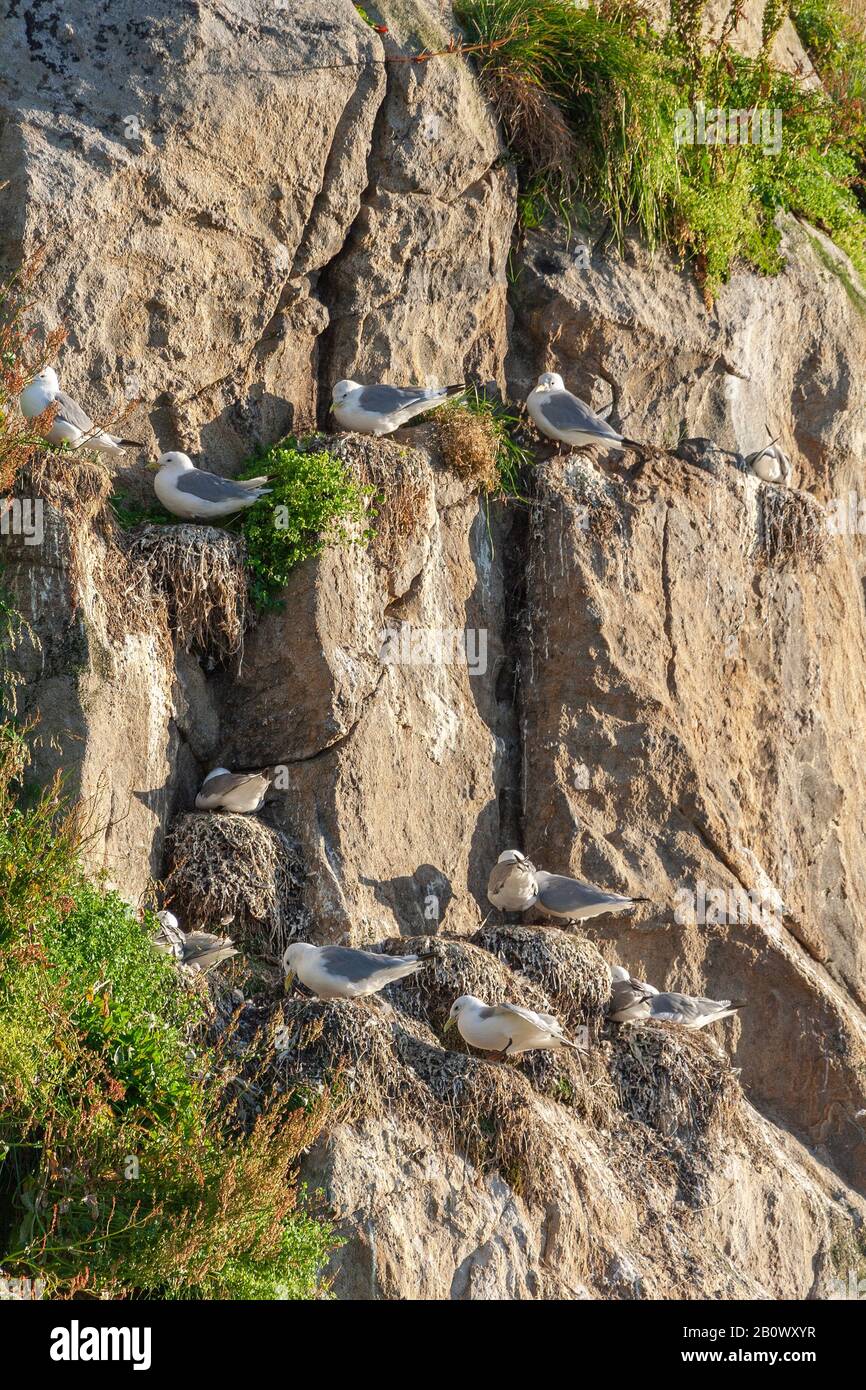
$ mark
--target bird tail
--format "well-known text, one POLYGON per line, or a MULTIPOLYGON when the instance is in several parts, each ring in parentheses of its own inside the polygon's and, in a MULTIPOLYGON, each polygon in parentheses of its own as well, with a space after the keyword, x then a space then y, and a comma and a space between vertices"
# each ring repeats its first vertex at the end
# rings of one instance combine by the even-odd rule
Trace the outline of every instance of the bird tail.
POLYGON ((563 1036, 560 1040, 562 1044, 583 1055, 588 1055, 590 1050, 582 1043, 563 1036))
POLYGON ((141 441, 137 441, 123 438, 119 438, 118 443, 122 448, 144 448, 147 446, 141 441))
POLYGON ((648 897, 630 897, 630 901, 634 903, 643 903, 653 901, 648 897))
POLYGON ((733 1011, 737 1011, 748 1006, 748 1001, 739 1001, 733 1000, 728 1002, 727 1007, 733 1011))
POLYGON ((440 388, 444 395, 444 399, 451 399, 460 395, 467 390, 467 383, 460 383, 440 388))

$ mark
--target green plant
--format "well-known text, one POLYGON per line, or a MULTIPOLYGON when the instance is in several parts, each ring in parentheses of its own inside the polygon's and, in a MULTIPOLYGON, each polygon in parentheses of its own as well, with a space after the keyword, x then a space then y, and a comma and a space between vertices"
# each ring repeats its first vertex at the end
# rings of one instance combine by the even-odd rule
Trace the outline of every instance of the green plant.
POLYGON ((370 501, 373 489, 362 487, 343 461, 320 449, 308 449, 291 438, 252 458, 239 475, 250 478, 267 472, 271 491, 244 514, 243 525, 253 600, 260 609, 279 606, 281 593, 293 568, 304 560, 319 555, 328 544, 365 545, 372 537, 370 501))
POLYGON ((447 461, 462 476, 475 478, 483 492, 521 498, 524 474, 534 464, 531 452, 520 444, 514 436, 521 422, 505 405, 490 399, 474 385, 459 404, 452 405, 439 412, 437 419, 437 433, 447 461))
POLYGON ((124 490, 120 489, 109 496, 109 504, 117 521, 123 530, 130 530, 143 525, 180 525, 179 518, 166 511, 161 505, 155 502, 148 504, 143 503, 124 490))

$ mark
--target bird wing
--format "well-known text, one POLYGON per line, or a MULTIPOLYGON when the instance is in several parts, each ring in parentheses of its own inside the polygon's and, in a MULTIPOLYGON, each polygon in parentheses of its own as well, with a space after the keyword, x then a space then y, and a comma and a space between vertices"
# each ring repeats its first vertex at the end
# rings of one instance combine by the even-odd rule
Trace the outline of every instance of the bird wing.
POLYGON ((219 774, 206 780, 202 785, 199 794, 209 797, 213 795, 223 796, 233 790, 263 777, 260 771, 245 773, 227 773, 219 774))
POLYGON ((318 959, 325 972, 333 977, 338 977, 353 983, 360 983, 382 974, 389 974, 405 966, 407 962, 417 963, 418 957, 413 955, 393 956, 379 954, 338 946, 328 946, 320 950, 318 959))
POLYGON ((546 400, 539 402, 539 407, 545 418, 553 428, 564 432, 569 431, 597 434, 601 437, 618 440, 622 437, 604 420, 582 401, 571 393, 563 390, 551 393, 546 400))
POLYGON ((388 415, 400 410, 423 403, 431 399, 431 392, 426 388, 419 387, 403 388, 382 384, 362 388, 356 403, 363 409, 375 414, 388 415))
POLYGON ((548 873, 542 870, 537 872, 538 898, 542 906, 561 913, 602 904, 620 905, 633 902, 630 898, 608 893, 568 876, 548 873))
POLYGON ((93 429, 93 422, 83 409, 68 395, 61 390, 57 393, 55 400, 58 408, 55 418, 65 421, 83 432, 87 432, 93 429))
POLYGON ((530 1009, 508 1003, 491 1007, 489 1016, 504 1019, 511 1017, 517 1017, 540 1031, 551 1031, 558 1033, 561 1029, 557 1021, 549 1015, 542 1015, 530 1009))
POLYGON ((181 493, 192 496, 201 501, 210 502, 222 502, 228 500, 249 500, 251 494, 249 486, 197 469, 181 472, 174 481, 175 488, 181 493))

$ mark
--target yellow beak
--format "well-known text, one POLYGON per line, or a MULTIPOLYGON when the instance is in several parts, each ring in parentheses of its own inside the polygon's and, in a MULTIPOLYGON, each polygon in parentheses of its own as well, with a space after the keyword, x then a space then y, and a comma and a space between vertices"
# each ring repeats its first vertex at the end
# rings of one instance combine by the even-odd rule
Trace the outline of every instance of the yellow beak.
POLYGON ((449 1017, 444 1026, 444 1031, 448 1032, 447 1031, 456 1026, 457 1021, 456 1018, 449 1017))
POLYGON ((147 471, 150 471, 155 473, 159 471, 161 465, 157 461, 148 462, 145 466, 147 471))
POLYGON ((287 971, 284 977, 284 989, 287 994, 291 993, 294 983, 296 977, 295 973, 291 971, 287 971))

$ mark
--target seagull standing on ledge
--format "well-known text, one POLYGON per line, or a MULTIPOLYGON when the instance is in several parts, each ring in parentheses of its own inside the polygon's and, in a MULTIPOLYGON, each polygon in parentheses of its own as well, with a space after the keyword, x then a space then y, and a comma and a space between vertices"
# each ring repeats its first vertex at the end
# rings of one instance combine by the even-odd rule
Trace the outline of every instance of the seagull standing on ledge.
POLYGON ((274 769, 243 773, 232 773, 227 768, 217 767, 208 773, 196 798, 196 807, 200 810, 224 810, 244 814, 258 811, 262 805, 275 774, 274 769))
POLYGON ((290 945, 284 953, 283 962, 286 969, 285 986, 289 990, 295 977, 321 1000, 357 998, 378 992, 390 983, 417 972, 428 959, 418 955, 392 956, 337 946, 318 947, 312 944, 298 942, 290 945))
POLYGON ((444 387, 397 387, 384 384, 364 386, 350 379, 337 381, 333 389, 331 409, 339 425, 347 431, 383 436, 390 433, 407 423, 414 417, 441 405, 466 391, 465 383, 444 387))
POLYGON ((537 385, 527 398, 527 409, 533 421, 541 432, 556 441, 578 448, 594 445, 615 448, 623 446, 642 448, 640 444, 618 433, 599 415, 581 400, 565 389, 562 375, 547 371, 539 377, 537 385))
POLYGON ((272 489, 263 486, 268 480, 266 476, 240 481, 226 479, 195 467, 187 455, 177 450, 161 454, 157 462, 148 467, 157 474, 154 480, 154 490, 159 500, 168 511, 186 520, 206 520, 225 517, 251 506, 272 489))
POLYGON ((95 426, 89 416, 73 399, 60 389, 58 375, 54 368, 46 366, 22 392, 19 398, 19 406, 24 417, 28 420, 34 419, 56 404, 55 416, 46 437, 49 443, 57 445, 67 443, 74 449, 84 446, 108 454, 121 454, 124 450, 144 447, 141 442, 119 438, 95 426))
POLYGON ((508 850, 501 854, 488 879, 488 898, 494 906, 506 911, 524 911, 536 905, 548 916, 565 921, 583 921, 606 913, 630 908, 649 899, 609 893, 592 885, 566 875, 552 874, 538 868, 518 850, 508 850))

